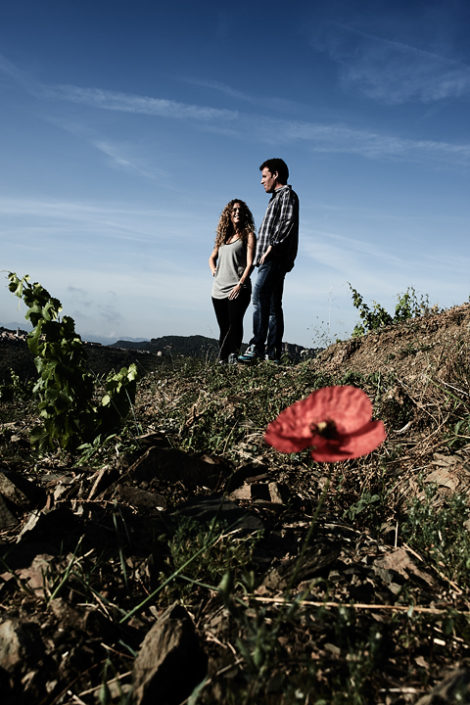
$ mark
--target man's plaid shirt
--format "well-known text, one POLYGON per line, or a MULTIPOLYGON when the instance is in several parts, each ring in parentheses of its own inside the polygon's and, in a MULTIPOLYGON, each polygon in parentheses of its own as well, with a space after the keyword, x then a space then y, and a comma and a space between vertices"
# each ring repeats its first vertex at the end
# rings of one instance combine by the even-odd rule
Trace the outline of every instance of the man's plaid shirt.
POLYGON ((254 262, 255 266, 259 265, 259 260, 269 245, 273 246, 270 258, 282 261, 286 272, 293 268, 298 246, 299 216, 299 202, 296 194, 288 184, 276 190, 269 201, 267 209, 258 233, 257 244, 254 262))

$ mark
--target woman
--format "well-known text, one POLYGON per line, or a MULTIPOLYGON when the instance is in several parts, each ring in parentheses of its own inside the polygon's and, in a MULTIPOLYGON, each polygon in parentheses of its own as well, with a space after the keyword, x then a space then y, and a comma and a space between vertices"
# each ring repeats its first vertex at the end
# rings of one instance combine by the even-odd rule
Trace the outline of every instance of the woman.
POLYGON ((241 346, 243 334, 243 318, 250 301, 251 293, 250 275, 252 270, 255 247, 254 222, 252 214, 246 204, 239 199, 234 199, 227 204, 222 212, 217 229, 215 245, 208 262, 214 279, 212 290, 212 301, 220 330, 219 343, 219 363, 235 362, 241 346))

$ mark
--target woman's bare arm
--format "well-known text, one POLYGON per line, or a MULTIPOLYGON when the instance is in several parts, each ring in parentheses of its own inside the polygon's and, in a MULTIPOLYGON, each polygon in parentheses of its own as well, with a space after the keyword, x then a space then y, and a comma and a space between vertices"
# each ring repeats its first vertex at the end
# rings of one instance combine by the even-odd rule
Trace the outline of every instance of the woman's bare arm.
POLYGON ((219 247, 216 245, 209 258, 209 266, 213 277, 216 273, 216 265, 218 257, 218 253, 219 247))

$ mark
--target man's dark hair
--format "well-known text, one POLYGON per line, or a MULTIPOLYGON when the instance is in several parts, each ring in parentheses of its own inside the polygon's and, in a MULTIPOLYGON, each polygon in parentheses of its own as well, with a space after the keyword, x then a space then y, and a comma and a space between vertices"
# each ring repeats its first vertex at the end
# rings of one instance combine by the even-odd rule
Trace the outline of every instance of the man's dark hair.
POLYGON ((267 160, 261 164, 259 168, 261 172, 266 167, 273 175, 274 171, 278 173, 278 179, 281 185, 286 185, 289 177, 289 170, 286 163, 282 159, 278 158, 273 158, 267 160))

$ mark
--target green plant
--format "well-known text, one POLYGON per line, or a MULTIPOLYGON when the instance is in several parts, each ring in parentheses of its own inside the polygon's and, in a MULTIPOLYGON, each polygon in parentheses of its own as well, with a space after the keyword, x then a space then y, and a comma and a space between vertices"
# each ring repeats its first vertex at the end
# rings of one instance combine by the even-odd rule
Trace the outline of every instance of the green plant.
POLYGON ((441 506, 437 505, 437 488, 429 483, 424 489, 424 497, 415 499, 405 517, 401 527, 402 536, 413 548, 425 555, 446 575, 451 579, 458 581, 461 587, 470 588, 469 572, 470 566, 470 537, 466 524, 470 518, 470 510, 465 496, 461 494, 455 494, 449 497, 441 506))
POLYGON ((398 294, 398 301, 395 310, 393 321, 407 320, 438 311, 436 306, 431 307, 428 294, 424 294, 418 295, 414 287, 408 287, 405 293, 402 294, 398 294))
POLYGON ((369 331, 391 324, 393 320, 389 313, 377 302, 373 302, 373 309, 371 310, 357 290, 356 291, 348 281, 348 285, 352 293, 354 307, 358 309, 360 317, 364 324, 357 324, 353 331, 353 336, 359 336, 369 331))
POLYGON ((60 319, 61 303, 38 283, 30 284, 28 275, 21 279, 14 273, 9 273, 9 290, 23 300, 28 308, 26 317, 34 327, 27 340, 39 377, 32 390, 38 401, 38 409, 42 424, 33 429, 30 442, 41 450, 59 447, 66 449, 75 448, 82 442, 90 442, 98 436, 108 434, 117 428, 130 410, 135 395, 137 370, 134 364, 108 376, 105 383, 105 394, 97 405, 94 400, 96 390, 93 376, 86 367, 86 352, 80 337, 75 331, 74 319, 65 315, 60 319))
POLYGON ((353 521, 357 518, 358 515, 367 515, 368 517, 373 514, 377 504, 379 504, 381 500, 380 494, 373 494, 366 490, 361 495, 358 501, 350 505, 344 513, 346 517, 353 521))
POLYGON ((236 572, 242 568, 246 570, 251 562, 254 548, 260 537, 259 532, 241 536, 240 530, 235 527, 230 528, 226 521, 213 519, 209 524, 186 517, 181 517, 178 521, 176 528, 168 544, 169 552, 169 565, 172 570, 177 569, 186 564, 185 572, 178 577, 187 583, 179 589, 179 597, 189 594, 188 583, 194 591, 194 585, 201 583, 207 583, 211 585, 217 585, 227 571, 236 572), (207 546, 201 555, 201 561, 188 563, 188 559, 197 551, 207 546), (214 542, 210 540, 213 535, 218 536, 218 540, 214 542))
POLYGON ((27 381, 22 381, 19 375, 14 370, 10 368, 8 373, 9 373, 10 380, 7 379, 0 383, 0 401, 10 402, 15 399, 22 400, 29 397, 32 385, 27 381))
POLYGON ((393 316, 387 312, 383 306, 374 301, 372 309, 365 303, 361 294, 348 283, 352 295, 354 308, 358 309, 362 322, 355 325, 352 336, 361 336, 368 332, 391 324, 425 315, 438 310, 436 306, 431 307, 429 303, 429 298, 428 294, 419 296, 413 287, 408 287, 405 293, 397 295, 397 302, 393 316))

